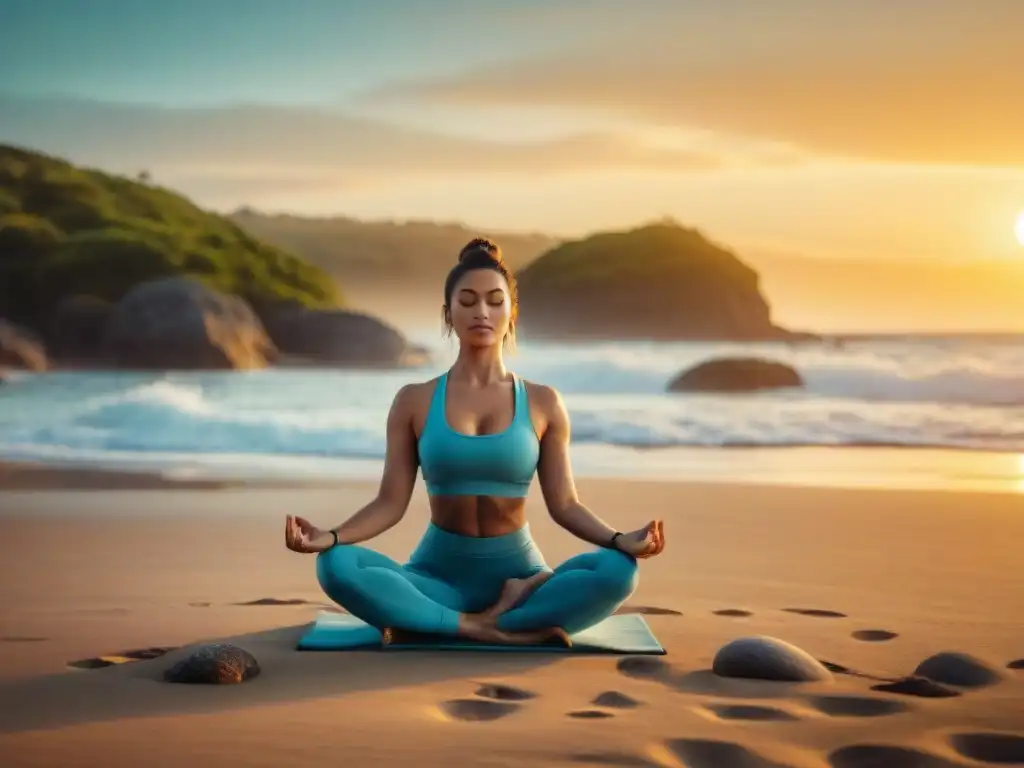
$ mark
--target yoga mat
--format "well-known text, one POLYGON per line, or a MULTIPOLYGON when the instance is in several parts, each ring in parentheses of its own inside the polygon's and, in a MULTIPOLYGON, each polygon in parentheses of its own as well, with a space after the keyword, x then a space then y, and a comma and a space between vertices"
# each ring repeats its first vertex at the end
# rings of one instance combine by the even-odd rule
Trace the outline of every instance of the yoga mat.
MULTIPOLYGON (((485 644, 470 640, 451 636, 420 636, 415 642, 397 643, 387 646, 386 650, 439 650, 564 653, 585 654, 632 654, 665 655, 666 651, 653 634, 643 616, 636 614, 612 615, 598 624, 572 636, 573 645, 570 649, 560 645, 513 646, 485 644)), ((298 642, 298 650, 314 651, 369 650, 382 648, 380 632, 354 616, 323 611, 298 642)))

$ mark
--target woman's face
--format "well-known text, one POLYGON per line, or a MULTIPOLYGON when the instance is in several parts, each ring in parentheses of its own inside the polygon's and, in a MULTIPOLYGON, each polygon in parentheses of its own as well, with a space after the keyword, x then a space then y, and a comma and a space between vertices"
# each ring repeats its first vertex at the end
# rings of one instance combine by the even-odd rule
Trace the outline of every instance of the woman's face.
POLYGON ((504 277, 493 269, 482 268, 469 271, 454 285, 449 310, 449 319, 456 335, 462 344, 478 347, 490 347, 501 343, 508 332, 511 322, 512 308, 508 285, 504 277))

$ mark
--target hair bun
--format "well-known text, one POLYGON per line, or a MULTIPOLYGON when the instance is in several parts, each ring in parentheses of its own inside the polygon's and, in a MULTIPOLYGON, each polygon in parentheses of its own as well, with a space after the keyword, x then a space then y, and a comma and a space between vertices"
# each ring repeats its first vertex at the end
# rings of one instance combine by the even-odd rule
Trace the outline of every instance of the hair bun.
POLYGON ((459 263, 466 263, 468 267, 473 264, 483 264, 492 263, 503 264, 503 256, 500 247, 490 239, 484 238, 474 238, 462 248, 459 254, 459 263))

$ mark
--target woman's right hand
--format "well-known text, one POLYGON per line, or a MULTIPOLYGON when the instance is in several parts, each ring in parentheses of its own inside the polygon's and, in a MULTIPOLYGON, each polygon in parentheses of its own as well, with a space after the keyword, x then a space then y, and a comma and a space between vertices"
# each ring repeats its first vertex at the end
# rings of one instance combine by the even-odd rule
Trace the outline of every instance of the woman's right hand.
POLYGON ((323 551, 331 547, 334 542, 334 535, 329 531, 322 531, 304 518, 288 515, 286 519, 285 540, 288 549, 300 553, 314 553, 323 551))

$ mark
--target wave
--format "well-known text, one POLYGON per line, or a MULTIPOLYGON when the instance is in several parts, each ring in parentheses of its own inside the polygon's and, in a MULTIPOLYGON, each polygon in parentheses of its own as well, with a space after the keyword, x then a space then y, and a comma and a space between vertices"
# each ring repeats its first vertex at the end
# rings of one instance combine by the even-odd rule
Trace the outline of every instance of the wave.
MULTIPOLYGON (((1024 345, 952 350, 934 344, 851 345, 845 349, 648 344, 538 347, 509 361, 523 377, 559 388, 572 415, 574 443, 635 448, 770 446, 912 446, 1024 452, 1024 345), (799 369, 806 387, 752 395, 670 395, 665 392, 673 376, 708 358, 750 354, 778 359, 799 369)), ((15 376, 0 391, 0 456, 51 461, 66 458, 130 456, 275 457, 313 462, 322 459, 382 459, 385 451, 385 421, 392 397, 401 384, 434 376, 447 366, 433 370, 370 372, 308 370, 144 375, 55 373, 15 376)))

